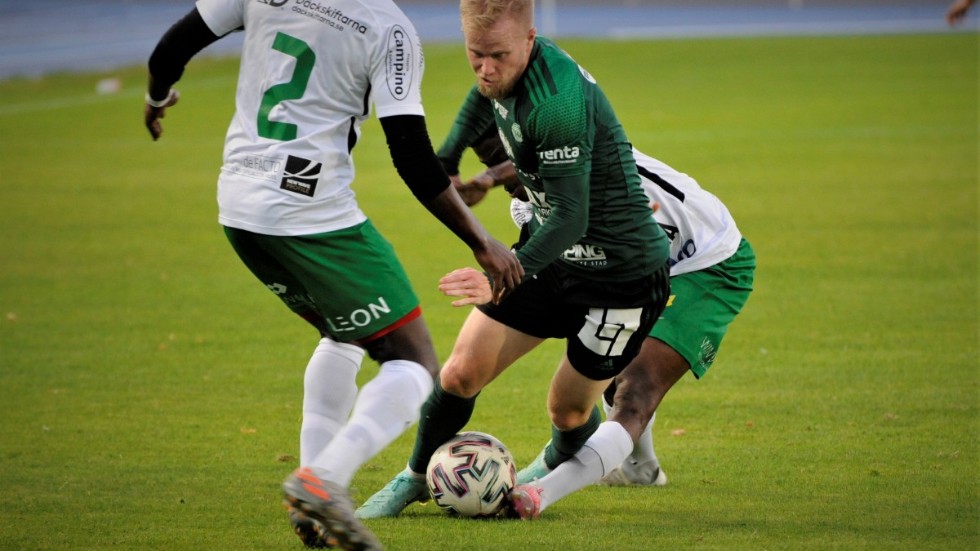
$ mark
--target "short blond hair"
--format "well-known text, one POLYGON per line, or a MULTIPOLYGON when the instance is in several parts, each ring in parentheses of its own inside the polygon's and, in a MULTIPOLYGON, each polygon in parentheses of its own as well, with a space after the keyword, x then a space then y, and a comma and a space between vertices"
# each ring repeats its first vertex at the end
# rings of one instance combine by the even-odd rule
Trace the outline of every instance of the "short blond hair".
POLYGON ((534 0, 460 0, 460 13, 463 32, 486 30, 503 17, 510 16, 519 22, 525 23, 526 28, 530 30, 533 26, 534 0))

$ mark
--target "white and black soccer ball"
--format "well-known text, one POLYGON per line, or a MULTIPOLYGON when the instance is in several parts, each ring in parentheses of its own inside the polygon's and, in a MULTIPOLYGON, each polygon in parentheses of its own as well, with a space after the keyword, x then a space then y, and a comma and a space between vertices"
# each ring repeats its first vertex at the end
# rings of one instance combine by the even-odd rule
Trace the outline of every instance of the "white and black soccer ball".
POLYGON ((496 438, 486 433, 471 431, 460 433, 438 448, 431 457, 426 473, 426 482, 432 498, 438 506, 451 513, 466 517, 483 517, 496 515, 507 503, 507 499, 516 482, 516 469, 512 455, 503 443, 496 438))

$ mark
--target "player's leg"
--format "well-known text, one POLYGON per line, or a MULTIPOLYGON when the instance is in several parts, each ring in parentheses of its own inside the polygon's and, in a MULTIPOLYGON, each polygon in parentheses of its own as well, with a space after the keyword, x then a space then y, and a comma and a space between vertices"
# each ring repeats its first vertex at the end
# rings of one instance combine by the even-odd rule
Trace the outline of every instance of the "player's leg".
POLYGON ((304 376, 303 412, 300 436, 300 465, 310 465, 318 454, 323 451, 347 421, 354 404, 357 393, 356 377, 365 353, 364 349, 351 344, 337 342, 325 336, 319 343, 308 363, 304 376))
POLYGON ((439 376, 439 383, 435 391, 423 408, 425 420, 419 424, 418 435, 409 465, 410 470, 418 474, 423 474, 430 457, 437 447, 456 434, 469 421, 478 393, 515 361, 541 343, 543 339, 522 333, 489 317, 478 309, 474 309, 467 318, 457 337, 456 343, 439 376))
POLYGON ((558 286, 554 284, 553 274, 547 270, 524 282, 499 305, 487 304, 474 309, 465 321, 449 358, 443 367, 433 392, 423 407, 421 420, 418 426, 415 444, 407 467, 364 503, 357 513, 360 518, 394 517, 409 504, 427 497, 424 481, 424 472, 433 452, 466 425, 471 415, 479 392, 517 359, 549 337, 564 336, 570 329, 568 320, 576 319, 556 301, 558 286))
POLYGON ((543 452, 545 470, 539 471, 531 482, 526 481, 532 467, 523 470, 511 501, 514 511, 522 518, 535 518, 552 503, 577 490, 600 479, 625 460, 634 444, 633 436, 620 424, 613 420, 598 424, 596 402, 610 383, 611 379, 598 380, 584 375, 573 367, 566 355, 553 378, 548 398, 549 410, 554 428, 552 441, 543 452), (554 461, 555 456, 560 460, 552 465, 547 464, 548 460, 554 461))
POLYGON ((549 408, 555 429, 568 426, 570 430, 553 432, 556 436, 545 451, 556 450, 566 451, 577 445, 570 457, 564 459, 554 467, 549 467, 545 475, 530 482, 520 481, 510 496, 511 508, 516 515, 523 519, 537 518, 548 506, 565 496, 603 477, 626 458, 635 443, 630 434, 617 421, 607 421, 597 425, 582 439, 582 434, 575 434, 576 441, 571 441, 572 431, 583 433, 582 429, 594 418, 595 403, 612 379, 597 380, 586 377, 573 368, 566 358, 561 364, 553 380, 549 396, 549 408))
POLYGON ((358 518, 375 518, 395 516, 409 504, 427 498, 424 475, 426 467, 433 452, 465 426, 471 416, 478 393, 519 357, 539 344, 543 340, 520 332, 492 319, 478 309, 473 309, 459 333, 452 353, 443 367, 434 390, 423 406, 414 446, 407 468, 365 502, 357 511, 358 518))
POLYGON ((549 448, 574 455, 558 464, 544 465, 549 471, 542 478, 529 467, 518 474, 518 484, 511 496, 512 510, 522 518, 534 518, 550 505, 565 496, 603 477, 624 460, 634 445, 633 436, 621 424, 613 420, 601 423, 583 443, 582 435, 570 431, 588 424, 595 414, 595 404, 612 379, 629 365, 639 352, 650 331, 666 306, 670 291, 668 267, 666 263, 651 276, 621 287, 628 289, 625 293, 612 288, 593 287, 593 299, 617 301, 617 307, 583 307, 583 318, 577 331, 568 337, 566 355, 553 380, 549 396, 549 410, 553 424, 558 429, 543 454, 547 457, 549 448), (525 484, 530 475, 538 480, 525 484), (578 427, 572 427, 577 422, 584 423, 578 427))
MULTIPOLYGON (((648 338, 644 343, 639 354, 604 393, 603 403, 606 410, 607 419, 618 421, 631 435, 636 443, 628 458, 616 469, 603 478, 602 483, 609 485, 629 485, 633 484, 666 485, 666 477, 661 468, 654 450, 652 432, 656 410, 666 393, 689 369, 687 361, 671 347, 658 339, 648 338)), ((658 326, 666 322, 666 318, 658 322, 658 326)))
POLYGON ((227 237, 246 267, 291 310, 314 326, 322 336, 307 365, 304 377, 303 417, 300 435, 300 464, 307 465, 328 444, 349 416, 357 391, 355 378, 365 351, 360 347, 335 341, 326 336, 327 324, 303 282, 280 257, 282 247, 276 244, 268 237, 237 229, 225 228, 227 237))
POLYGON ((644 427, 628 460, 602 481, 606 485, 663 485, 667 481, 653 447, 652 430, 656 411, 667 392, 689 369, 698 379, 706 374, 713 363, 729 326, 745 304, 752 289, 755 257, 750 245, 744 239, 735 254, 717 265, 698 271, 672 277, 672 297, 661 318, 652 330, 638 357, 615 379, 615 383, 605 394, 605 405, 612 399, 616 406, 610 413, 634 434, 639 425, 644 427))
MULTIPOLYGON (((282 259, 282 246, 270 237, 232 228, 224 228, 227 238, 246 267, 291 310, 315 327, 322 336, 307 365, 304 377, 303 417, 300 435, 300 465, 308 465, 315 456, 327 446, 348 418, 357 392, 355 379, 364 351, 356 346, 339 343, 327 337, 327 324, 302 281, 282 259)), ((299 508, 289 506, 288 517, 294 531, 307 547, 318 548, 331 547, 336 540, 330 537, 322 523, 304 514, 299 508)))
MULTIPOLYGON (((577 373, 585 380, 596 381, 609 380, 626 367, 637 353, 666 304, 670 290, 668 266, 666 264, 653 274, 632 282, 609 284, 590 282, 578 282, 571 286, 574 290, 569 299, 575 303, 575 327, 566 335, 568 347, 560 372, 577 373), (616 307, 587 305, 616 303, 616 307)), ((576 408, 581 406, 565 400, 566 391, 558 391, 554 385, 562 381, 556 377, 549 395, 549 412, 552 418, 552 439, 532 462, 517 474, 518 484, 522 484, 544 476, 562 462, 573 456, 597 428, 601 420, 596 403, 599 394, 580 411, 574 409, 562 410, 563 404, 576 408)))
POLYGON ((433 378, 438 371, 438 362, 430 335, 407 277, 392 248, 369 221, 354 228, 293 241, 293 245, 286 253, 293 269, 307 284, 334 337, 358 344, 380 365, 379 373, 359 391, 351 416, 331 443, 310 462, 325 479, 346 487, 360 466, 376 454, 417 420, 419 407, 431 391, 433 378))
MULTIPOLYGON (((381 364, 377 376, 362 388, 355 401, 352 414, 326 447, 285 480, 283 487, 287 502, 323 525, 343 544, 359 545, 375 541, 372 535, 356 518, 346 489, 357 470, 417 420, 419 408, 432 389, 432 378, 438 370, 438 361, 414 293, 402 268, 390 246, 369 222, 351 228, 319 235, 277 239, 272 246, 288 268, 306 287, 332 338, 358 344, 381 364)), ((311 383, 330 384, 330 380, 312 379, 311 383)))

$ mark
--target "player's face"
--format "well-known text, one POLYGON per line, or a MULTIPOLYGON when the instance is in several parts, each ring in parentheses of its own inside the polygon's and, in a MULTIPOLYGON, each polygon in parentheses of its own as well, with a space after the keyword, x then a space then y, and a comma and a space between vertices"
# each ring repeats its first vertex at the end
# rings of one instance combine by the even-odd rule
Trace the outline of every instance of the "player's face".
POLYGON ((487 29, 478 31, 464 31, 467 56, 477 78, 477 86, 480 93, 491 99, 502 99, 511 93, 517 81, 526 69, 534 41, 535 31, 533 27, 528 29, 512 17, 506 16, 487 29))

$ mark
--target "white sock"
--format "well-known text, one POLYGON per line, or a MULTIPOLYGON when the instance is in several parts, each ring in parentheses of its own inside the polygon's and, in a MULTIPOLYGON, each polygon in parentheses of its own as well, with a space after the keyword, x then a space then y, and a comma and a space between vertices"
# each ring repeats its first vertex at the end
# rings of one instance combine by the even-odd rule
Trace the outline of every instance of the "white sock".
POLYGON ((628 460, 635 465, 649 463, 659 465, 659 462, 655 454, 652 431, 656 416, 656 412, 654 412, 650 420, 638 438, 636 444, 629 456, 628 460))
POLYGON ((433 379, 424 367, 414 362, 403 360, 394 360, 382 364, 378 375, 362 388, 350 419, 325 449, 313 460, 312 465, 322 470, 321 476, 325 479, 347 487, 358 469, 418 420, 421 406, 432 391, 433 379))
POLYGON ((537 482, 540 491, 542 511, 551 504, 581 488, 596 482, 622 463, 629 453, 633 445, 632 439, 624 427, 615 421, 607 421, 602 423, 581 449, 570 459, 563 463, 537 482))
POLYGON ((365 352, 362 348, 349 344, 339 343, 324 337, 319 343, 308 363, 304 379, 303 415, 300 437, 300 465, 308 465, 327 446, 347 420, 354 404, 357 393, 356 376, 365 352))
MULTIPOLYGON (((634 465, 643 464, 649 462, 659 467, 659 462, 655 454, 653 441, 652 430, 655 420, 656 412, 654 412, 649 422, 639 436, 628 458, 629 462, 634 465)), ((602 403, 607 420, 609 417, 612 407, 603 396, 602 403)))

